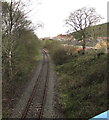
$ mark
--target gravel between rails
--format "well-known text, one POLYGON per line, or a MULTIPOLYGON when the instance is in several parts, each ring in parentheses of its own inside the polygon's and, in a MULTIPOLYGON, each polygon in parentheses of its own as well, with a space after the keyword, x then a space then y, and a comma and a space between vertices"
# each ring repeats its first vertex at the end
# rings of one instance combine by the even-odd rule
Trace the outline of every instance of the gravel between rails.
MULTIPOLYGON (((45 61, 43 66, 43 70, 41 72, 41 78, 40 78, 36 88, 37 89, 34 95, 32 102, 32 104, 31 104, 27 115, 26 118, 39 118, 39 115, 41 118, 40 113, 43 109, 42 108, 43 104, 42 106, 43 97, 45 90, 46 77, 47 73, 48 66, 47 62, 48 64, 48 60, 46 56, 45 55, 44 53, 45 59, 45 61)), ((49 77, 48 75, 47 79, 49 77)))

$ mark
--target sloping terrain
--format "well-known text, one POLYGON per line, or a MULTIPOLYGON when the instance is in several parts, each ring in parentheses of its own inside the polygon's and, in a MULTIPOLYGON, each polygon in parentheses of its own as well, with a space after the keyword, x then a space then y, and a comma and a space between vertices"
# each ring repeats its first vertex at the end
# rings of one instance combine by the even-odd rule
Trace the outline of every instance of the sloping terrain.
POLYGON ((90 118, 98 114, 107 110, 107 55, 100 56, 100 58, 97 58, 93 56, 89 55, 90 56, 79 56, 75 58, 71 58, 73 59, 69 62, 61 65, 58 65, 56 70, 59 75, 59 80, 58 78, 59 84, 59 89, 60 93, 58 101, 62 107, 62 109, 65 115, 65 117, 70 118, 90 118))

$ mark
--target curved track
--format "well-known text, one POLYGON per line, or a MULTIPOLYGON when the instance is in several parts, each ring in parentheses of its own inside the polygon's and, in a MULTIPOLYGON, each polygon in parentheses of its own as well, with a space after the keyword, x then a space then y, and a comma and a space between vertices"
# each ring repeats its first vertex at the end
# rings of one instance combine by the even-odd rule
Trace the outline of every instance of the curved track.
POLYGON ((48 55, 44 49, 43 51, 43 61, 41 69, 35 84, 29 99, 24 110, 22 114, 21 119, 30 118, 36 118, 40 119, 43 118, 44 107, 46 99, 47 93, 47 89, 49 77, 49 59, 48 55), (35 110, 34 108, 35 106, 35 110))

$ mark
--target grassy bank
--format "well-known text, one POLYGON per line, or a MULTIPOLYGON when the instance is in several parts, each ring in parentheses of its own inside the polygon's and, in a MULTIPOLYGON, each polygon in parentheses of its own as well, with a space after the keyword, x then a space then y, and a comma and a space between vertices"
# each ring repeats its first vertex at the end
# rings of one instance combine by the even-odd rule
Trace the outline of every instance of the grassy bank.
POLYGON ((58 99, 59 103, 62 107, 62 109, 65 115, 65 117, 72 118, 90 118, 98 114, 107 110, 107 85, 107 56, 105 55, 99 57, 101 58, 95 58, 94 56, 90 55, 86 56, 79 56, 75 58, 71 58, 73 59, 69 62, 62 65, 57 66, 57 69, 56 69, 59 75, 59 80, 58 78, 60 94, 58 99))

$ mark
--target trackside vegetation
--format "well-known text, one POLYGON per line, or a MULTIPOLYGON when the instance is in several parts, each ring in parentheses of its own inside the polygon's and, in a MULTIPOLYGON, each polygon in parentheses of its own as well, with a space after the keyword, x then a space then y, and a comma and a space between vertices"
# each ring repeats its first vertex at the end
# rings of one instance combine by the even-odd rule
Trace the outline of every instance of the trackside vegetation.
POLYGON ((38 38, 33 31, 32 27, 31 26, 31 21, 27 20, 27 18, 24 12, 21 8, 22 8, 22 3, 19 3, 22 1, 16 2, 11 1, 13 2, 10 3, 6 2, 2 2, 2 17, 3 15, 2 24, 3 22, 2 29, 2 46, 3 50, 2 52, 3 72, 3 84, 2 89, 3 87, 2 95, 3 95, 2 99, 3 103, 3 118, 7 118, 10 117, 11 113, 20 97, 24 88, 28 82, 29 81, 29 77, 35 66, 40 57, 40 52, 39 54, 40 46, 40 42, 38 38))
POLYGON ((58 81, 58 87, 59 93, 57 99, 58 103, 61 107, 61 109, 63 113, 65 118, 90 118, 103 112, 107 110, 107 74, 109 71, 107 71, 107 54, 103 54, 98 57, 96 56, 95 52, 92 51, 92 53, 90 52, 87 54, 83 55, 75 53, 75 48, 72 48, 70 52, 73 55, 68 54, 68 47, 63 47, 61 44, 61 48, 58 47, 57 42, 53 41, 49 43, 47 40, 46 42, 50 44, 50 47, 47 46, 52 58, 56 64, 56 70, 58 78, 57 83, 58 81), (64 52, 60 53, 61 49, 64 52), (54 42, 55 44, 57 46, 54 46, 54 42), (58 54, 53 54, 56 53, 58 54), (57 61, 58 58, 58 63, 57 61))
POLYGON ((95 58, 92 56, 81 56, 76 58, 72 58, 72 61, 68 63, 66 63, 62 65, 57 66, 57 69, 56 69, 59 75, 59 80, 58 78, 59 84, 60 94, 58 100, 62 107, 63 112, 65 113, 65 117, 72 118, 90 118, 107 110, 107 56, 105 55, 101 56, 99 57, 101 58, 95 58))
POLYGON ((61 42, 55 40, 51 41, 49 40, 45 40, 43 43, 43 47, 46 49, 48 49, 48 51, 50 54, 56 65, 60 65, 67 62, 68 61, 70 61, 68 60, 72 57, 68 55, 66 55, 67 53, 70 54, 68 53, 73 54, 75 52, 76 48, 77 47, 64 47, 61 43, 61 42))

